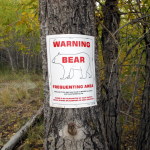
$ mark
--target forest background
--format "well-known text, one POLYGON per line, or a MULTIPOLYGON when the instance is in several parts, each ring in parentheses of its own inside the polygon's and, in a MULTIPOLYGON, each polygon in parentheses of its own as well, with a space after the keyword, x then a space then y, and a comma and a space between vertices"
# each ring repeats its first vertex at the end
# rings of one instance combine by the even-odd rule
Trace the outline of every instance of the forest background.
MULTIPOLYGON (((38 109, 42 104, 43 98, 42 62, 42 58, 40 50, 40 27, 38 17, 39 17, 38 2, 37 0, 0 0, 0 147, 2 147, 9 139, 38 109)), ((119 49, 118 61, 120 88, 120 112, 121 134, 121 144, 122 150, 134 150, 136 146, 136 139, 140 121, 142 104, 142 97, 144 88, 145 76, 145 66, 146 62, 145 45, 144 39, 149 30, 145 30, 144 26, 150 26, 150 1, 146 0, 119 0, 117 7, 118 6, 121 19, 120 23, 119 33, 119 41, 118 45, 119 49)), ((29 132, 27 137, 18 148, 19 149, 31 150, 42 149, 43 137, 43 119, 29 132)), ((101 76, 101 84, 103 87, 104 71, 103 55, 101 45, 101 37, 103 25, 103 19, 104 17, 102 12, 105 0, 100 0, 96 2, 96 7, 95 11, 98 34, 98 41, 101 76)))

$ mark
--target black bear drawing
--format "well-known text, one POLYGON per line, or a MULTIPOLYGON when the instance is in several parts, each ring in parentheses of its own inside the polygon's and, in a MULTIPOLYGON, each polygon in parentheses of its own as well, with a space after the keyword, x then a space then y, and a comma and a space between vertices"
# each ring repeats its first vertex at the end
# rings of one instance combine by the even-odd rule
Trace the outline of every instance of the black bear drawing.
POLYGON ((58 64, 62 66, 63 68, 63 74, 61 79, 72 79, 74 76, 74 70, 77 70, 81 72, 81 76, 80 79, 86 79, 87 77, 91 78, 92 76, 91 68, 90 63, 90 58, 88 54, 83 52, 75 54, 61 54, 59 53, 53 58, 52 63, 58 64))

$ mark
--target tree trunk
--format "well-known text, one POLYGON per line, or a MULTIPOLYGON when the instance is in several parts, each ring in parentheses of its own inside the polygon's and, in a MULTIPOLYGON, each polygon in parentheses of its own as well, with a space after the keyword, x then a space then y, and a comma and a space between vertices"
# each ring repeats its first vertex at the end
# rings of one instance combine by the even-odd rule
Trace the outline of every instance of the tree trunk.
POLYGON ((43 60, 43 69, 44 79, 46 80, 45 85, 45 105, 44 109, 45 121, 45 142, 44 146, 45 150, 104 150, 108 150, 108 144, 106 139, 104 126, 103 121, 103 113, 101 108, 100 91, 99 77, 98 56, 98 52, 96 48, 96 63, 97 85, 97 96, 98 106, 90 107, 88 108, 70 109, 55 108, 49 107, 49 96, 48 77, 47 68, 46 39, 46 35, 59 34, 84 34, 94 36, 96 36, 95 19, 94 15, 95 7, 95 0, 67 0, 63 1, 59 0, 52 0, 46 1, 40 0, 40 10, 41 32, 41 45, 43 56, 42 54, 43 60))
POLYGON ((104 7, 103 5, 103 12, 104 18, 102 34, 102 48, 103 56, 105 67, 105 76, 103 89, 105 94, 104 97, 104 104, 103 102, 104 108, 103 106, 104 114, 105 118, 103 119, 105 120, 106 134, 108 138, 109 148, 111 150, 118 150, 120 149, 120 145, 119 130, 118 125, 119 119, 118 121, 119 105, 119 79, 118 72, 119 74, 118 67, 118 34, 114 35, 112 34, 119 28, 120 18, 120 17, 117 6, 117 0, 106 0, 105 5, 104 7))
POLYGON ((10 49, 7 48, 6 50, 7 50, 10 62, 10 64, 12 71, 15 71, 14 63, 13 62, 13 58, 11 54, 10 49))
POLYGON ((143 95, 143 99, 142 97, 143 102, 142 111, 140 127, 138 136, 137 141, 137 150, 149 150, 150 148, 150 29, 147 34, 146 33, 146 28, 148 29, 150 28, 145 27, 144 28, 144 33, 146 36, 145 35, 146 52, 146 60, 145 73, 146 71, 145 85, 143 95))
POLYGON ((27 54, 26 57, 27 57, 26 60, 26 71, 28 74, 29 70, 29 54, 27 54))

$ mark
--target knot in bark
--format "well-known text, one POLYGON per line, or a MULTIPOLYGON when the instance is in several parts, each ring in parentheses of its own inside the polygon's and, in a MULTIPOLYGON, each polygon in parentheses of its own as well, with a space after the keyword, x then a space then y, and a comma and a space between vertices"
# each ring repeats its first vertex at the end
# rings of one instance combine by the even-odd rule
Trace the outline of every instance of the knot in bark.
POLYGON ((68 126, 68 133, 73 136, 75 136, 77 133, 77 128, 76 124, 72 123, 69 123, 68 126))

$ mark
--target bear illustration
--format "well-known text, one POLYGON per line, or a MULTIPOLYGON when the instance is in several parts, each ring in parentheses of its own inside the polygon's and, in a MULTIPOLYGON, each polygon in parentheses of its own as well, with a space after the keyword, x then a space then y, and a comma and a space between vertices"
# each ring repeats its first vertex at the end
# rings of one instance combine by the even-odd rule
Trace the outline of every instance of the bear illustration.
POLYGON ((72 79, 74 76, 74 70, 77 70, 81 72, 81 76, 80 79, 86 79, 88 75, 90 79, 92 76, 90 62, 90 58, 88 54, 83 52, 82 53, 72 54, 61 54, 59 53, 53 58, 52 63, 58 64, 62 66, 63 68, 63 74, 61 79, 72 79))

